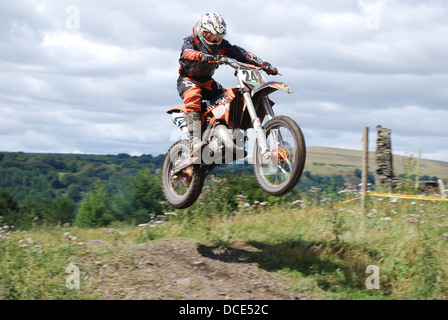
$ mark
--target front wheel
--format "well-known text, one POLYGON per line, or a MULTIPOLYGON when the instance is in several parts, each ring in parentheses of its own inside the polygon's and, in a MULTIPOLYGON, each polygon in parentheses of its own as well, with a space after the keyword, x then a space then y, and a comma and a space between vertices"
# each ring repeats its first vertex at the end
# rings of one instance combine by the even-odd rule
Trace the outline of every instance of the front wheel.
POLYGON ((257 181, 261 188, 268 193, 275 196, 283 195, 290 191, 298 182, 302 174, 305 165, 306 153, 305 141, 301 130, 297 123, 290 118, 285 116, 276 116, 267 122, 264 127, 270 156, 267 158, 262 155, 257 141, 256 140, 254 151, 254 170, 257 181))
POLYGON ((182 163, 188 161, 190 157, 190 144, 188 140, 179 140, 170 148, 164 159, 161 175, 161 185, 164 196, 168 203, 175 208, 182 209, 189 207, 195 202, 201 193, 204 183, 205 175, 205 171, 200 165, 193 164, 188 166, 177 172, 175 172, 175 168, 181 166, 182 163))

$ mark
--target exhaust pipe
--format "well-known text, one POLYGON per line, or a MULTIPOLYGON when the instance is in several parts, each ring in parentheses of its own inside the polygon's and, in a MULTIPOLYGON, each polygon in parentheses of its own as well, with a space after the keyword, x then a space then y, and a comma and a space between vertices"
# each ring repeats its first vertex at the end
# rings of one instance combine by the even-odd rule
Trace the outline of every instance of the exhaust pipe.
POLYGON ((214 135, 223 143, 226 149, 226 150, 230 150, 238 155, 241 154, 245 154, 244 149, 244 147, 240 147, 236 145, 233 141, 233 136, 228 128, 223 125, 218 125, 215 129, 214 135))

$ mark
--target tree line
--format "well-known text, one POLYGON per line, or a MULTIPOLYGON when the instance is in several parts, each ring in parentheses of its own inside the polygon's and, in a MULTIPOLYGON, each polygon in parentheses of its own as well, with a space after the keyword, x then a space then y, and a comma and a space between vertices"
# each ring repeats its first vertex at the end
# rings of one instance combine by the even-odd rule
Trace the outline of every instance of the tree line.
MULTIPOLYGON (((109 155, 41 154, 30 154, 19 152, 3 153, 0 156, 0 223, 4 225, 13 225, 23 229, 46 224, 51 225, 69 223, 81 227, 96 227, 105 226, 115 221, 138 224, 147 222, 171 208, 165 206, 160 184, 160 169, 165 155, 154 156, 150 155, 132 156, 127 154, 109 155)), ((225 200, 226 210, 232 210, 240 205, 238 196, 244 194, 246 201, 286 201, 299 198, 300 194, 311 188, 319 188, 324 191, 329 188, 340 189, 349 184, 359 184, 358 174, 325 176, 315 175, 306 170, 296 188, 289 194, 275 200, 260 189, 254 178, 251 164, 220 166, 212 173, 226 181, 218 187, 226 190, 228 195, 225 200)), ((219 202, 223 200, 216 199, 216 206, 215 210, 220 210, 219 202)), ((207 182, 209 188, 214 185, 210 178, 207 182)))

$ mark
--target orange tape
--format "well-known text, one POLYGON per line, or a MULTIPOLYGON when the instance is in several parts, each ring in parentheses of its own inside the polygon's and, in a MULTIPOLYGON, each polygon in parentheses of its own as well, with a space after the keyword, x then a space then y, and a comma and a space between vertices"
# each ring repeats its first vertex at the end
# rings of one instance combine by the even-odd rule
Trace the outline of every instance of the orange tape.
POLYGON ((444 201, 448 201, 448 198, 428 197, 424 196, 404 195, 396 194, 392 194, 373 192, 368 192, 364 194, 371 195, 381 196, 388 197, 403 198, 421 200, 429 200, 444 201))
MULTIPOLYGON (((374 192, 368 192, 362 194, 370 195, 387 197, 402 198, 420 200, 427 200, 444 201, 448 201, 448 198, 441 198, 433 197, 419 196, 409 195, 391 194, 374 192)), ((339 203, 338 203, 333 206, 337 206, 355 201, 361 199, 361 197, 357 197, 357 198, 352 199, 339 203)))
POLYGON ((361 199, 361 197, 359 197, 349 200, 339 203, 338 203, 333 206, 338 206, 344 204, 354 201, 361 199))

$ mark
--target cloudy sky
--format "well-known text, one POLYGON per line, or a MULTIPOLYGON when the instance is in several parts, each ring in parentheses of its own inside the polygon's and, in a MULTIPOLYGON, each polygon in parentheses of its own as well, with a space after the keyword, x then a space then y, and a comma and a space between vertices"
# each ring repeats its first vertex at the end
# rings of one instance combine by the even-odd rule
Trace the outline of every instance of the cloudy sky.
MULTIPOLYGON (((364 126, 370 127, 370 150, 375 151, 376 125, 392 129, 392 152, 417 154, 421 148, 423 158, 448 161, 448 2, 444 0, 343 0, 239 1, 67 0, 40 1, 36 0, 1 1, 0 8, 0 151, 109 154, 126 153, 136 155, 165 153, 178 133, 165 110, 182 104, 177 92, 178 60, 183 38, 187 36, 202 13, 212 10, 221 13, 228 24, 228 40, 254 53, 277 67, 284 76, 275 78, 290 85, 295 91, 292 95, 276 92, 271 97, 276 103, 275 112, 293 117, 301 126, 308 146, 324 146, 362 150, 361 136, 364 126)), ((227 88, 235 85, 232 70, 221 67, 214 78, 227 88)))

